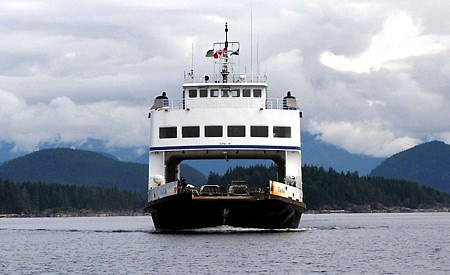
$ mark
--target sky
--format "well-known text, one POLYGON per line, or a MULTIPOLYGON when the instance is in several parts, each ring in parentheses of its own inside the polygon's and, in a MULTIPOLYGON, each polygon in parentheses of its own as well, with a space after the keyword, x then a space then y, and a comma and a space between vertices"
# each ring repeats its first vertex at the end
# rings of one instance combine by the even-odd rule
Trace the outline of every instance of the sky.
POLYGON ((201 75, 213 71, 213 59, 204 57, 213 43, 224 41, 224 23, 228 22, 229 40, 241 42, 238 69, 267 74, 270 98, 282 98, 289 89, 299 100, 303 115, 302 128, 320 140, 344 149, 351 153, 377 157, 386 157, 427 141, 440 140, 450 144, 450 19, 450 0, 418 1, 329 1, 195 1, 82 1, 20 1, 0 0, 0 144, 12 144, 15 152, 32 152, 44 144, 71 144, 80 146, 92 140, 101 140, 109 148, 136 148, 136 154, 145 153, 149 143, 149 120, 147 116, 154 97, 164 91, 172 98, 180 98, 184 75, 193 65, 194 73, 201 75))

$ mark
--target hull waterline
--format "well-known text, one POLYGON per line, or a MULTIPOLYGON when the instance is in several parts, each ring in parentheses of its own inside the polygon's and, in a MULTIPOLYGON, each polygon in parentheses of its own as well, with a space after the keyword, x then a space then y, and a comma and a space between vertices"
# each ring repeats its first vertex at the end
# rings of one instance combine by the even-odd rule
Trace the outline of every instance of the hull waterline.
POLYGON ((304 203, 266 194, 261 194, 245 197, 193 197, 188 193, 164 198, 147 204, 146 211, 151 213, 155 228, 161 231, 165 231, 213 227, 222 225, 226 225, 235 227, 252 228, 279 229, 284 228, 298 228, 302 213, 306 210, 304 203))

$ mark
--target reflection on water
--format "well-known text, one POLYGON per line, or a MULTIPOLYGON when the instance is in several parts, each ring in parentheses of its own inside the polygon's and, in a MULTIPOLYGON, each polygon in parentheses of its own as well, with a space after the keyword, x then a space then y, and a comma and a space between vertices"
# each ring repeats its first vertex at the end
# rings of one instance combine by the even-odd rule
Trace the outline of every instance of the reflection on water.
POLYGON ((303 232, 311 229, 302 228, 274 229, 249 228, 244 228, 236 227, 225 225, 222 226, 212 227, 206 228, 190 229, 174 231, 170 230, 169 231, 165 230, 153 230, 152 233, 159 234, 218 234, 241 234, 262 233, 272 233, 295 232, 303 232))

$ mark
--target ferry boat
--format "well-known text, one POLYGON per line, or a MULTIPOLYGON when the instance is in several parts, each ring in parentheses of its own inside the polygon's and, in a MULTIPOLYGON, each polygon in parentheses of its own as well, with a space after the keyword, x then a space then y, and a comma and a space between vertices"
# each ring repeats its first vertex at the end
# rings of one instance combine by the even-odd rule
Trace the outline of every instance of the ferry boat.
POLYGON ((213 49, 208 51, 206 56, 214 58, 215 68, 220 72, 198 77, 192 71, 185 76, 181 99, 172 99, 165 92, 155 98, 149 113, 150 130, 148 200, 145 211, 150 213, 156 230, 167 231, 212 227, 226 225, 235 227, 277 229, 298 227, 302 213, 307 209, 303 199, 301 163, 301 150, 300 121, 302 114, 298 106, 298 101, 289 91, 284 98, 268 98, 268 87, 265 76, 234 72, 233 58, 239 57, 240 43, 228 41, 228 27, 225 23, 225 42, 213 43, 213 49), (260 183, 259 188, 249 188, 246 182, 238 179, 219 185, 204 185, 200 187, 196 182, 187 183, 180 175, 180 162, 195 159, 257 159, 272 160, 277 168, 277 177, 260 183))

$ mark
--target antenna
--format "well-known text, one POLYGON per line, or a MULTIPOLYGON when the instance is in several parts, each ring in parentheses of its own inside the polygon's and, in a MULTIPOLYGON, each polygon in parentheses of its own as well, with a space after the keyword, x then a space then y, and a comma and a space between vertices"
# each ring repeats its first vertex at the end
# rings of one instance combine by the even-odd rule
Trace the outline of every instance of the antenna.
POLYGON ((192 40, 191 55, 191 71, 190 73, 191 79, 194 79, 194 39, 192 40))
POLYGON ((223 53, 224 59, 223 68, 221 73, 223 78, 223 83, 227 83, 228 81, 227 76, 228 78, 229 73, 228 68, 228 30, 227 23, 225 23, 225 48, 223 49, 223 53))
POLYGON ((253 23, 252 8, 253 4, 252 6, 253 1, 251 1, 251 10, 250 17, 251 21, 250 28, 251 26, 250 30, 251 48, 250 46, 251 58, 250 75, 250 77, 252 77, 253 61, 253 33, 252 35, 253 30, 252 23, 253 23))
POLYGON ((257 68, 257 78, 259 78, 259 41, 257 38, 256 53, 257 57, 256 55, 257 68))
POLYGON ((191 56, 191 70, 193 73, 194 67, 194 40, 192 41, 191 56))

